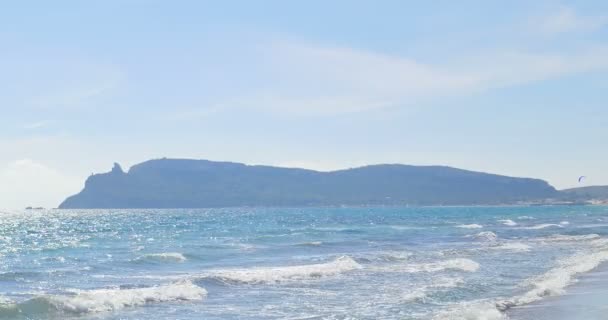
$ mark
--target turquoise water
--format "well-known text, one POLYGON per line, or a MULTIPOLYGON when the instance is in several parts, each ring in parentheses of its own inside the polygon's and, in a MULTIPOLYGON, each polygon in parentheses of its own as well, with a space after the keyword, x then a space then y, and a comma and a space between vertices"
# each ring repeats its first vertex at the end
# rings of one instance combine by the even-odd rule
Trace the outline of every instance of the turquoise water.
POLYGON ((526 319, 526 308, 568 293, 578 279, 587 277, 608 258, 608 207, 580 206, 564 207, 453 207, 431 208, 310 208, 163 210, 74 210, 7 212, 0 214, 0 319, 384 319, 526 319))

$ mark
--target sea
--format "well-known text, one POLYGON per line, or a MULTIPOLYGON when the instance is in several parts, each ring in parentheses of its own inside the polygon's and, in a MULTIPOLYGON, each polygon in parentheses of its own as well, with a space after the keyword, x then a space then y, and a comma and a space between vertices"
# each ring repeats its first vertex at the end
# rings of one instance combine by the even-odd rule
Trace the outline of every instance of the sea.
POLYGON ((506 206, 502 207, 365 207, 106 210, 37 210, 0 212, 0 319, 349 319, 429 319, 433 320, 564 319, 607 319, 605 302, 608 290, 608 270, 602 264, 608 260, 608 206, 506 206))

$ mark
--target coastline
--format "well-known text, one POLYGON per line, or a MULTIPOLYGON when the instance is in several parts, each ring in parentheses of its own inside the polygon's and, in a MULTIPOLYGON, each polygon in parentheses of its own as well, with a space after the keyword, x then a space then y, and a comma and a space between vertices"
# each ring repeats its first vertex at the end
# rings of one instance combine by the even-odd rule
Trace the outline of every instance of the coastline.
POLYGON ((574 319, 595 320, 603 320, 607 318, 608 312, 608 305, 605 304, 608 297, 608 264, 604 263, 594 270, 579 277, 577 282, 566 288, 564 294, 545 298, 532 304, 516 307, 506 312, 510 320, 570 320, 574 319))

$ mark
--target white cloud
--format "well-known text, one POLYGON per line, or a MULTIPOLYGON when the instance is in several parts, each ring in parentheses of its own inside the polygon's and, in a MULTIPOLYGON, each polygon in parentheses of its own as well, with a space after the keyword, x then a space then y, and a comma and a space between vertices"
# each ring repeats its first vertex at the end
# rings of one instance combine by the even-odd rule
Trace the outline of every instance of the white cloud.
POLYGON ((11 162, 0 167, 0 208, 16 209, 31 205, 36 206, 55 207, 67 196, 78 192, 82 185, 81 179, 65 175, 51 168, 30 159, 24 159, 11 162))
POLYGON ((608 25, 608 15, 583 16, 578 14, 574 9, 568 7, 562 6, 554 12, 547 16, 534 19, 532 22, 542 33, 551 35, 556 34, 570 32, 575 32, 579 31, 583 32, 588 31, 593 31, 608 25))
POLYGON ((0 107, 48 109, 52 110, 63 108, 79 108, 88 106, 96 99, 108 94, 118 87, 124 80, 126 76, 123 70, 114 65, 80 58, 47 50, 42 56, 37 53, 23 53, 23 55, 7 55, 0 63, 0 67, 3 71, 0 75, 0 84, 5 90, 0 98, 0 107))
POLYGON ((45 127, 46 126, 49 124, 49 121, 43 120, 44 121, 39 121, 25 124, 24 126, 23 124, 23 129, 29 130, 33 130, 45 127))
POLYGON ((428 101, 462 95, 468 95, 499 88, 521 85, 577 73, 608 69, 608 46, 581 48, 573 52, 546 52, 538 53, 514 50, 476 52, 449 65, 433 64, 405 57, 392 56, 376 52, 347 48, 329 47, 311 44, 276 42, 263 48, 266 73, 260 74, 259 83, 252 83, 252 94, 235 99, 228 99, 221 104, 228 108, 251 108, 296 115, 332 115, 394 107, 412 107, 428 101))

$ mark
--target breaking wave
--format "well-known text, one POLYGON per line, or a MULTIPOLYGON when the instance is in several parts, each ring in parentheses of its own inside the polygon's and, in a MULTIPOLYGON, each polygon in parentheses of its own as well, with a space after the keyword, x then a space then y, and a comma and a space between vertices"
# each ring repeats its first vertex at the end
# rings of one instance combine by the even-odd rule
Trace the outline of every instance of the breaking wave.
POLYGON ((602 263, 608 261, 608 250, 604 250, 585 254, 577 254, 563 260, 555 267, 547 272, 524 283, 528 290, 522 294, 507 299, 489 300, 480 300, 467 302, 457 303, 435 315, 434 320, 493 320, 508 319, 504 312, 513 307, 526 305, 541 300, 546 297, 551 296, 560 295, 564 293, 566 287, 577 281, 575 276, 591 271, 596 268, 602 263))
POLYGON ((468 229, 478 229, 483 228, 483 226, 478 224, 462 224, 455 227, 461 228, 468 229))
POLYGON ((490 248, 498 250, 503 250, 519 252, 527 252, 531 250, 531 246, 527 244, 520 242, 507 242, 490 248))
POLYGON ((342 256, 330 262, 317 264, 289 266, 281 267, 263 267, 244 269, 225 270, 212 273, 210 277, 224 282, 231 283, 259 284, 264 283, 277 283, 289 281, 300 280, 313 279, 337 275, 346 272, 363 268, 357 262, 350 257, 346 256, 342 256))
POLYGON ((543 297, 563 294, 565 288, 575 281, 575 276, 592 270, 599 266, 603 261, 608 261, 608 251, 602 251, 589 254, 577 254, 564 260, 556 267, 539 277, 529 280, 530 290, 523 294, 506 300, 500 301, 496 303, 497 308, 502 311, 506 310, 512 307, 531 303, 542 299, 543 297))
POLYGON ((298 243, 297 246, 313 247, 317 247, 323 245, 323 242, 321 241, 310 241, 312 242, 308 242, 298 243))
POLYGON ((424 301, 428 298, 430 293, 434 290, 441 289, 446 289, 458 287, 464 283, 464 279, 460 278, 439 278, 433 280, 430 284, 420 287, 404 295, 401 299, 405 302, 418 301, 424 301))
POLYGON ((474 239, 485 242, 495 242, 498 240, 498 236, 493 232, 489 231, 483 231, 485 232, 481 232, 473 236, 474 239))
POLYGON ((189 282, 178 283, 146 288, 124 289, 104 289, 81 291, 72 291, 75 293, 68 295, 43 295, 18 303, 0 304, 0 317, 8 317, 40 315, 59 314, 78 315, 119 310, 128 307, 134 307, 152 303, 195 300, 202 300, 207 294, 206 290, 189 282))
POLYGON ((597 234, 575 235, 565 235, 555 234, 557 235, 552 235, 547 237, 539 238, 537 240, 545 242, 574 242, 583 241, 600 240, 600 236, 597 234))
POLYGON ((478 270, 480 266, 478 263, 472 260, 464 258, 456 258, 458 259, 453 259, 436 262, 413 264, 395 265, 372 268, 373 271, 388 272, 401 272, 408 273, 431 272, 438 272, 446 270, 454 270, 468 272, 474 272, 478 270))
POLYGON ((510 226, 514 226, 518 225, 517 222, 512 221, 514 220, 507 219, 503 219, 505 220, 499 220, 497 221, 503 224, 503 225, 510 226))
POLYGON ((534 230, 544 229, 546 228, 555 227, 562 228, 563 226, 559 224, 541 224, 537 225, 528 227, 524 227, 521 229, 534 230))
POLYGON ((409 259, 413 254, 407 251, 382 251, 378 252, 372 252, 357 254, 355 257, 356 261, 363 263, 384 262, 396 262, 405 261, 409 259))
POLYGON ((171 252, 167 253, 162 253, 146 254, 136 259, 136 261, 146 261, 167 262, 183 262, 187 260, 187 259, 183 254, 175 252, 171 252))
POLYGON ((485 300, 481 300, 477 301, 458 303, 440 312, 431 318, 434 320, 504 320, 508 319, 506 315, 495 307, 495 303, 485 300))

